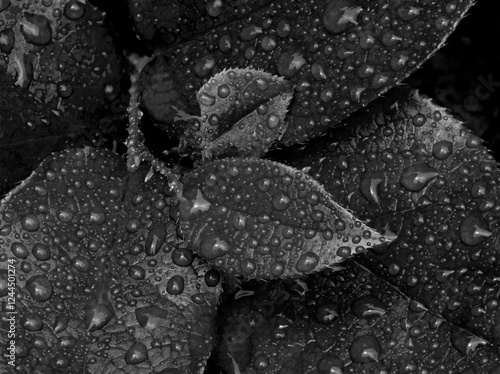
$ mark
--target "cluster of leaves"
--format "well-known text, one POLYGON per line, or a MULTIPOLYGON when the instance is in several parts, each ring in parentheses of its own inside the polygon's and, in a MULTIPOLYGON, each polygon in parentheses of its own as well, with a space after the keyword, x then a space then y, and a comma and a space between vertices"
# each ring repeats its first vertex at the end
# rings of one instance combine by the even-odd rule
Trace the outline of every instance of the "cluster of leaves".
MULTIPOLYGON (((408 87, 394 87, 437 50, 471 6, 473 1, 348 0, 275 2, 264 0, 242 2, 226 0, 156 2, 149 0, 129 3, 139 36, 162 46, 155 58, 132 58, 138 72, 131 74, 127 162, 111 151, 88 147, 67 150, 47 157, 34 172, 2 200, 0 210, 0 290, 3 308, 0 367, 7 373, 203 373, 210 354, 218 369, 228 373, 500 373, 500 263, 498 259, 500 171, 488 150, 447 111, 408 87), (159 123, 175 146, 165 150, 166 158, 158 159, 146 148, 140 127, 142 108, 159 123), (228 291, 222 295, 221 271, 228 291)), ((19 24, 24 28, 47 17, 29 14, 19 24)), ((42 31, 51 32, 50 23, 41 23, 42 31)), ((78 4, 68 1, 69 10, 79 10, 78 4)))

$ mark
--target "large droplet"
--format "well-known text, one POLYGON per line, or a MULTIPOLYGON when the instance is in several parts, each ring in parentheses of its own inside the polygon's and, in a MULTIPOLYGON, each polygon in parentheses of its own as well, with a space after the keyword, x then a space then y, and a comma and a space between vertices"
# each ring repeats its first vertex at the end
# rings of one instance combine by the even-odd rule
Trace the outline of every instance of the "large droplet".
POLYGON ((24 230, 32 232, 33 231, 37 231, 40 226, 40 222, 38 218, 35 214, 29 214, 27 215, 22 217, 20 221, 21 225, 22 226, 24 230))
POLYGON ((38 314, 32 313, 28 313, 21 318, 20 323, 26 330, 33 331, 38 331, 42 329, 43 323, 42 319, 38 314))
POLYGON ((349 28, 353 26, 357 25, 357 17, 363 8, 359 7, 353 7, 350 1, 346 0, 330 1, 328 6, 322 18, 323 24, 328 31, 334 34, 338 34, 344 32, 349 28))
POLYGON ((318 361, 317 368, 319 374, 343 374, 344 365, 341 359, 328 353, 325 357, 323 357, 318 361))
POLYGON ((131 365, 138 364, 145 361, 148 357, 147 349, 145 345, 139 342, 135 342, 129 349, 126 354, 124 359, 127 364, 131 365))
POLYGON ((52 296, 53 291, 53 287, 51 283, 46 276, 40 275, 36 275, 29 279, 26 283, 26 287, 28 291, 34 300, 41 302, 46 301, 52 296))
POLYGON ((322 303, 318 305, 316 309, 315 316, 316 321, 322 324, 328 325, 332 323, 336 319, 339 317, 339 308, 337 304, 330 302, 325 302, 327 303, 322 303))
POLYGON ((410 191, 415 192, 419 192, 428 185, 430 181, 439 175, 438 171, 426 164, 419 164, 411 166, 403 171, 400 180, 401 185, 410 191))
POLYGON ((185 284, 184 285, 185 282, 183 277, 179 275, 174 275, 176 276, 171 277, 168 282, 167 285, 167 292, 172 295, 177 295, 181 294, 184 290, 185 284))
POLYGON ((64 9, 64 14, 67 18, 72 20, 76 20, 80 18, 84 15, 85 11, 85 3, 77 0, 70 0, 65 4, 64 9))
POLYGON ((446 159, 452 154, 453 150, 453 143, 445 140, 443 140, 436 142, 433 146, 432 153, 435 158, 439 160, 444 160, 446 159))
POLYGON ((165 241, 167 233, 167 224, 164 222, 160 222, 149 229, 146 241, 145 251, 148 256, 154 256, 158 253, 165 241))
POLYGON ((354 339, 350 347, 350 356, 352 361, 356 363, 369 364, 369 363, 378 362, 381 351, 381 346, 376 336, 370 335, 362 335, 354 339))
POLYGON ((318 265, 319 261, 319 257, 316 253, 312 252, 307 252, 303 254, 302 254, 297 261, 296 266, 297 271, 304 273, 307 272, 311 271, 318 265))
POLYGON ((85 328, 90 332, 101 329, 108 324, 115 315, 115 312, 113 308, 108 299, 107 292, 106 290, 100 290, 97 298, 88 302, 85 308, 85 328))
POLYGON ((35 45, 40 45, 40 46, 48 44, 51 40, 52 35, 52 31, 50 23, 48 19, 44 15, 25 12, 23 18, 20 22, 21 28, 21 32, 28 43, 35 45))
POLYGON ((183 267, 190 266, 194 260, 194 256, 192 251, 191 251, 186 248, 176 248, 172 253, 172 262, 178 266, 183 267))
POLYGON ((208 287, 214 287, 218 285, 220 281, 220 274, 217 270, 213 269, 209 269, 205 274, 204 278, 206 283, 208 287))
POLYGON ((482 243, 489 237, 493 234, 489 230, 488 232, 486 223, 479 216, 475 215, 471 215, 465 219, 462 223, 460 227, 460 237, 464 244, 471 246, 476 246, 482 243))
POLYGON ((204 258, 208 260, 214 259, 222 256, 226 254, 229 250, 228 244, 224 241, 216 237, 214 239, 213 237, 208 239, 203 240, 200 245, 200 255, 204 258))
POLYGON ((468 355, 475 351, 475 350, 479 345, 483 345, 487 344, 487 341, 468 332, 457 327, 453 329, 450 335, 451 342, 456 349, 464 355, 468 355))
POLYGON ((11 250, 13 255, 21 259, 26 259, 28 256, 28 250, 25 245, 19 242, 15 242, 11 244, 11 250))

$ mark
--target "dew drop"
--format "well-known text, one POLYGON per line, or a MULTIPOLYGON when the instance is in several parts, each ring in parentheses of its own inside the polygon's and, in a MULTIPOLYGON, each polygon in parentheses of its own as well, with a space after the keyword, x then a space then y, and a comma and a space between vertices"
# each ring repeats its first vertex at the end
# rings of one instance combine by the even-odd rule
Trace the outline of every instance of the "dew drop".
POLYGON ((26 288, 34 300, 40 302, 47 301, 52 296, 53 292, 53 287, 51 283, 47 277, 42 275, 37 275, 30 278, 26 283, 26 288))
POLYGON ((319 261, 319 257, 316 253, 312 252, 306 252, 301 255, 297 261, 296 266, 296 270, 302 273, 305 273, 313 270, 318 265, 319 261))
POLYGON ((339 317, 339 308, 337 304, 330 302, 326 302, 324 303, 320 303, 317 307, 315 313, 315 317, 316 321, 322 324, 327 325, 331 324, 333 321, 339 317))
POLYGON ((206 6, 206 10, 208 15, 215 18, 221 15, 224 7, 224 4, 222 0, 209 0, 206 6))
POLYGON ((65 4, 64 9, 64 14, 67 18, 71 20, 75 20, 79 19, 84 15, 85 11, 85 3, 77 0, 70 0, 65 4))
POLYGON ((220 281, 220 274, 217 270, 213 269, 211 269, 207 271, 204 276, 205 282, 206 283, 208 287, 214 287, 218 285, 220 281))
POLYGON ((438 176, 439 172, 433 168, 426 164, 418 164, 409 167, 403 171, 400 179, 400 183, 403 187, 412 192, 419 192, 429 184, 431 180, 438 176))
POLYGON ((146 346, 143 344, 139 342, 135 342, 129 349, 125 355, 124 359, 127 364, 132 365, 138 364, 148 359, 148 355, 146 346))
POLYGON ((217 99, 213 96, 204 92, 203 92, 198 96, 198 100, 201 105, 207 106, 211 106, 215 104, 216 100, 217 99))
POLYGON ((168 280, 167 287, 167 292, 172 295, 181 295, 184 290, 185 285, 184 278, 180 275, 176 275, 172 277, 168 280))
POLYGON ((23 216, 20 221, 21 225, 22 226, 24 230, 31 232, 38 230, 40 226, 40 222, 38 218, 35 214, 30 214, 23 216))
POLYGON ((101 329, 108 324, 115 315, 115 312, 108 299, 107 292, 106 290, 102 290, 98 292, 97 299, 95 299, 88 301, 85 307, 85 329, 91 332, 101 329))
POLYGON ((285 267, 284 263, 280 261, 275 261, 277 262, 273 262, 270 266, 270 273, 275 277, 279 277, 284 273, 285 267))
POLYGON ((176 248, 172 253, 172 259, 173 263, 177 265, 177 266, 184 267, 190 266, 193 262, 194 261, 194 257, 193 252, 189 250, 186 248, 176 248))
POLYGON ((349 353, 352 361, 356 363, 367 364, 375 362, 378 362, 381 351, 381 346, 376 336, 370 335, 363 335, 355 338, 351 344, 349 353))
POLYGON ((383 316, 387 313, 387 309, 385 307, 379 299, 372 296, 364 296, 353 301, 351 305, 351 309, 356 316, 360 319, 367 319, 378 318, 383 316))
POLYGON ((33 313, 28 313, 21 318, 20 323, 26 330, 31 331, 38 331, 42 329, 43 325, 43 321, 41 317, 37 314, 33 313))
POLYGON ((213 238, 213 237, 201 241, 200 248, 200 255, 204 258, 208 260, 214 259, 225 255, 229 251, 229 247, 227 243, 217 237, 213 238))
POLYGON ((453 143, 450 142, 445 140, 442 140, 437 142, 433 145, 432 152, 433 155, 436 159, 441 160, 445 160, 452 154, 453 150, 453 143))
POLYGON ((22 259, 26 259, 28 256, 28 250, 25 245, 19 242, 15 242, 11 244, 11 250, 14 255, 18 258, 22 259))
POLYGON ((469 246, 476 246, 484 242, 489 237, 493 234, 486 229, 487 225, 481 218, 475 215, 471 215, 465 219, 462 223, 460 227, 460 237, 463 243, 469 246))
POLYGON ((273 196, 272 200, 272 204, 275 209, 279 211, 283 211, 287 209, 290 205, 291 203, 291 199, 287 196, 283 194, 278 194, 273 196))
POLYGON ((52 29, 49 21, 44 15, 25 12, 24 14, 24 18, 20 21, 21 31, 26 41, 31 44, 41 46, 48 44, 51 40, 52 36, 52 29))

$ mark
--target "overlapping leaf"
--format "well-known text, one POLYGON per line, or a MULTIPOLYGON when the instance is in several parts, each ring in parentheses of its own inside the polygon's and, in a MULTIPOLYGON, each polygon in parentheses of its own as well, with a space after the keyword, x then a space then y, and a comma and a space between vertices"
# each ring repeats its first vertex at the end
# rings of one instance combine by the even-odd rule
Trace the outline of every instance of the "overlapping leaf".
POLYGON ((275 162, 253 159, 227 159, 206 164, 183 177, 183 194, 178 205, 179 227, 185 239, 185 245, 227 272, 254 278, 268 278, 296 276, 334 266, 340 261, 366 249, 391 240, 372 230, 339 205, 323 187, 305 173, 275 162))
POLYGON ((473 2, 464 0, 451 2, 377 1, 351 0, 317 0, 308 2, 294 1, 249 2, 241 9, 233 1, 219 1, 221 12, 210 15, 209 8, 200 10, 211 26, 191 37, 189 31, 186 40, 180 40, 164 52, 163 67, 150 70, 150 80, 156 81, 154 85, 146 84, 144 103, 151 113, 171 126, 175 119, 175 107, 183 106, 189 114, 198 115, 198 104, 195 99, 196 93, 209 77, 224 69, 237 67, 259 69, 285 78, 295 85, 297 91, 289 111, 288 128, 281 141, 286 144, 301 142, 319 135, 405 78, 440 47, 473 2), (218 25, 217 17, 223 17, 225 21, 218 25))
POLYGON ((150 177, 143 168, 127 177, 124 163, 114 154, 108 151, 87 148, 67 151, 50 157, 26 180, 2 201, 0 225, 0 254, 5 265, 1 270, 0 294, 6 318, 2 320, 1 346, 6 349, 10 343, 7 333, 11 327, 14 331, 15 359, 2 355, 0 367, 4 373, 14 373, 15 366, 22 372, 97 373, 201 373, 213 343, 214 327, 213 323, 220 290, 218 278, 189 253, 175 248, 175 226, 168 218, 172 192, 165 181, 157 176, 150 177), (15 290, 8 287, 8 274, 14 274, 15 290), (7 300, 15 294, 15 304, 7 300))
POLYGON ((286 128, 285 117, 293 92, 291 85, 284 78, 273 76, 268 73, 251 69, 230 69, 222 72, 211 78, 198 92, 197 96, 202 116, 190 118, 189 124, 181 141, 181 148, 185 151, 192 149, 201 151, 205 159, 228 154, 258 157, 265 153, 271 145, 281 138, 286 128))
MULTIPOLYGON (((303 364, 301 373, 320 371, 319 361, 338 358, 345 367, 358 373, 386 370, 390 372, 473 373, 495 373, 500 370, 499 347, 499 322, 500 268, 498 260, 498 179, 500 175, 496 163, 479 139, 471 134, 446 111, 406 87, 392 92, 386 100, 379 101, 350 120, 344 135, 334 134, 297 150, 299 157, 291 163, 297 167, 311 166, 310 172, 336 199, 374 227, 397 233, 397 238, 386 247, 377 247, 346 262, 347 271, 308 280, 304 291, 310 289, 305 299, 299 302, 294 313, 286 312, 290 305, 280 310, 285 316, 279 314, 266 317, 264 327, 253 330, 228 352, 245 352, 237 363, 253 370, 265 367, 264 372, 278 372, 286 360, 274 360, 282 355, 298 358, 303 364), (336 305, 329 305, 323 322, 317 320, 318 310, 328 301, 336 305), (353 348, 357 343, 366 348, 364 364, 353 352, 364 352, 353 348), (277 316, 291 319, 280 325, 277 316), (317 327, 326 322, 333 327, 317 327), (329 320, 340 316, 334 324, 329 320)), ((238 339, 238 331, 234 329, 226 336, 238 339)), ((226 367, 231 363, 225 355, 226 367)))

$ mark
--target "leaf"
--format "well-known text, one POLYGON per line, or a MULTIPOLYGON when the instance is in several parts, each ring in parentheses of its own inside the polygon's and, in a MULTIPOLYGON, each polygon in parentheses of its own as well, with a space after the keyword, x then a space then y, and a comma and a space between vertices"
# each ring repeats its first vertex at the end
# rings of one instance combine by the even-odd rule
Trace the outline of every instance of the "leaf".
POLYGON ((201 116, 192 118, 180 145, 186 150, 190 148, 202 151, 206 158, 211 158, 225 153, 231 149, 239 155, 252 156, 260 156, 277 140, 281 137, 286 128, 284 120, 288 105, 292 97, 292 89, 289 83, 281 77, 277 77, 262 71, 250 69, 232 69, 225 70, 211 78, 198 92, 197 97, 200 106, 201 116))
MULTIPOLYGON (((0 367, 2 372, 13 373, 15 364, 22 372, 45 371, 89 373, 201 373, 213 343, 214 321, 220 290, 217 277, 189 253, 176 248, 174 224, 168 219, 172 192, 164 180, 156 175, 146 180, 147 169, 142 168, 130 175, 125 175, 125 164, 117 155, 105 150, 86 148, 66 151, 48 158, 24 181, 2 201, 0 209, 0 255, 6 266, 1 269, 0 295, 6 315, 13 318, 14 324, 2 319, 2 331, 15 330, 15 360, 2 356, 0 367), (15 290, 6 287, 13 274, 15 279, 15 290), (13 294, 17 300, 14 304, 10 298, 13 294)), ((1 334, 1 346, 8 345, 7 334, 1 334)))
POLYGON ((382 236, 359 221, 349 212, 336 203, 320 184, 301 171, 270 161, 251 159, 226 159, 209 163, 184 176, 182 180, 183 188, 176 214, 179 218, 180 233, 186 238, 184 245, 198 253, 212 264, 228 273, 259 279, 278 277, 283 278, 300 275, 330 267, 350 256, 393 239, 382 236))
MULTIPOLYGON (((337 125, 351 113, 365 105, 403 80, 443 45, 444 41, 474 1, 416 3, 409 1, 317 0, 311 2, 295 1, 258 1, 242 4, 236 1, 221 1, 221 14, 211 17, 206 8, 197 7, 207 24, 199 24, 198 33, 191 33, 192 28, 186 27, 186 39, 180 39, 163 53, 165 66, 159 74, 156 88, 146 86, 146 91, 160 92, 166 86, 170 93, 160 103, 154 93, 144 96, 145 107, 156 117, 171 125, 173 120, 173 111, 166 109, 180 106, 191 115, 198 115, 197 92, 210 77, 225 69, 236 67, 257 69, 286 78, 296 87, 296 93, 291 103, 287 118, 288 128, 280 142, 284 144, 298 143, 325 133, 331 127, 337 125), (223 22, 218 23, 217 17, 223 17, 223 22)), ((181 15, 180 20, 193 18, 181 15)))
POLYGON ((233 372, 231 356, 243 373, 316 373, 320 374, 341 373, 369 374, 374 373, 411 373, 426 372, 435 374, 454 373, 494 374, 500 369, 500 360, 496 347, 485 340, 447 322, 438 314, 432 313, 381 278, 354 262, 355 257, 342 263, 345 268, 342 272, 326 271, 312 275, 303 281, 282 282, 278 281, 264 282, 252 287, 254 294, 229 301, 220 313, 220 324, 223 328, 218 361, 227 373, 233 372), (296 287, 307 290, 301 293, 296 291, 296 287))
POLYGON ((360 262, 375 273, 383 277, 433 312, 441 314, 448 320, 490 341, 500 342, 498 333, 500 316, 496 294, 499 289, 500 265, 497 254, 497 244, 499 232, 497 200, 500 194, 496 182, 500 174, 494 159, 478 138, 473 135, 446 111, 410 89, 397 90, 384 102, 380 102, 351 122, 352 136, 350 140, 312 144, 307 154, 300 157, 305 163, 325 156, 321 164, 311 169, 312 175, 323 183, 336 199, 375 227, 384 227, 397 234, 398 238, 384 251, 369 254, 360 262), (356 176, 348 171, 357 168, 356 176))

